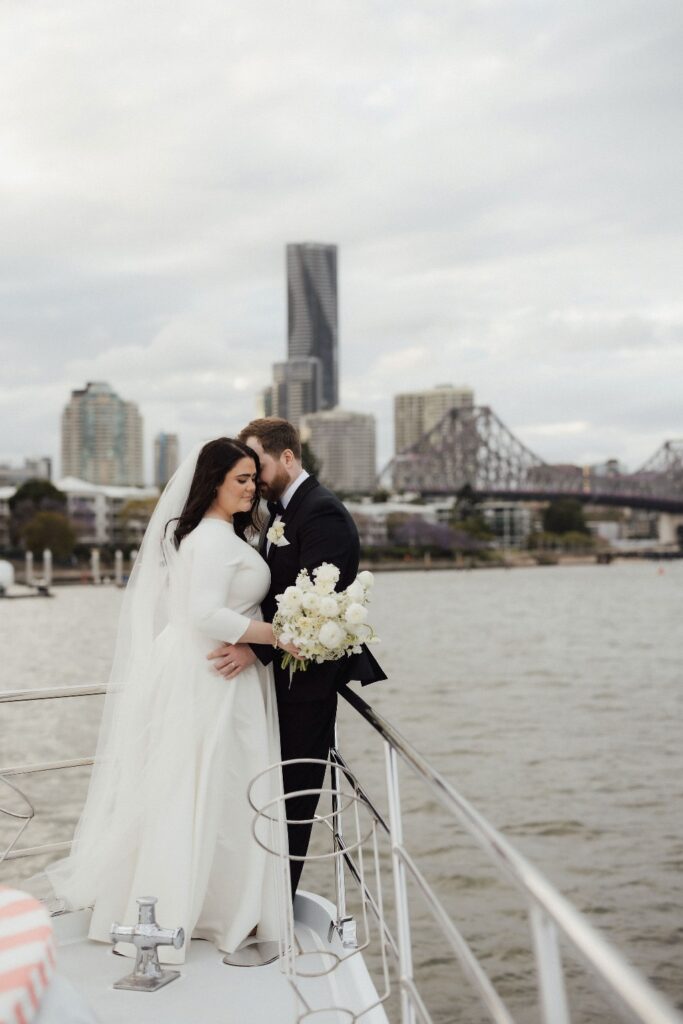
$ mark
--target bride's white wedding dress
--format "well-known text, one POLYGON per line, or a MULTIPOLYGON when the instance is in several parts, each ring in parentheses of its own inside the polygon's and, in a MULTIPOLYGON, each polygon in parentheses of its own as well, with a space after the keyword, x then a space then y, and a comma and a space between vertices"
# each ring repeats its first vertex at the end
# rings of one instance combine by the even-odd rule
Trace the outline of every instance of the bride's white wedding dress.
MULTIPOLYGON (((261 619, 260 603, 269 587, 270 573, 266 562, 222 520, 206 517, 182 542, 167 574, 163 629, 155 634, 146 658, 136 653, 133 686, 127 674, 116 710, 112 742, 104 752, 105 780, 90 786, 89 809, 71 857, 47 870, 54 890, 71 907, 94 905, 89 937, 108 942, 112 921, 134 923, 137 919, 136 896, 157 895, 157 919, 163 927, 184 927, 187 947, 190 937, 209 939, 222 951, 232 952, 255 926, 260 939, 278 939, 277 864, 252 838, 253 812, 246 797, 250 780, 281 759, 272 671, 257 661, 228 682, 216 673, 205 655, 221 641, 237 642, 253 619, 261 619)), ((264 802, 279 795, 279 772, 270 772, 259 784, 259 799, 264 802)), ((183 962, 185 951, 160 946, 160 958, 167 963, 183 962)), ((118 951, 133 953, 132 945, 119 944, 118 951)))

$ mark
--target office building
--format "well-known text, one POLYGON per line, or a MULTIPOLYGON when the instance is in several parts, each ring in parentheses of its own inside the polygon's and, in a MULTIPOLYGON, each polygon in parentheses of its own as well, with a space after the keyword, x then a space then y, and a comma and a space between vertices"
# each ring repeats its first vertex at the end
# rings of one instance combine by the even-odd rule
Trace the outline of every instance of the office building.
POLYGON ((258 394, 256 404, 256 413, 257 417, 270 417, 274 415, 274 388, 272 385, 262 389, 258 394))
POLYGON ((288 335, 288 360, 317 358, 321 366, 321 409, 333 409, 339 402, 337 260, 337 245, 317 243, 295 243, 286 246, 288 335))
POLYGON ((74 477, 96 484, 122 486, 138 486, 143 484, 143 422, 136 404, 122 400, 105 382, 89 382, 84 389, 74 390, 62 416, 62 476, 74 477))
POLYGON ((273 364, 273 383, 271 391, 271 415, 287 419, 298 427, 301 421, 302 416, 319 410, 321 403, 321 386, 322 382, 321 363, 318 358, 293 358, 285 362, 273 364))
POLYGON ((376 488, 376 423, 374 415, 351 412, 336 409, 322 411, 304 416, 301 422, 301 439, 307 441, 320 467, 320 480, 332 489, 350 493, 371 493, 376 488))
POLYGON ((441 385, 429 390, 402 393, 394 397, 394 449, 397 454, 417 443, 423 435, 436 426, 451 409, 471 409, 474 404, 474 393, 471 388, 464 386, 441 385))
POLYGON ((158 488, 163 488, 169 480, 179 465, 179 448, 178 435, 161 432, 156 437, 154 441, 154 483, 158 488))

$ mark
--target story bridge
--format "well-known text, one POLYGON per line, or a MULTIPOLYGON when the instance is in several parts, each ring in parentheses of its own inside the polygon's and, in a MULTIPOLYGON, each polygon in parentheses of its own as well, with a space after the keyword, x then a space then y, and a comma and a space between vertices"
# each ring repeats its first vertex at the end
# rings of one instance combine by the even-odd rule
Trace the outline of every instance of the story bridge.
POLYGON ((599 467, 548 464, 525 446, 486 405, 467 409, 453 409, 414 445, 395 456, 382 473, 382 478, 390 476, 396 490, 417 492, 426 497, 452 495, 468 484, 478 496, 508 500, 551 500, 564 497, 573 497, 587 503, 649 510, 664 513, 683 514, 683 439, 666 441, 638 471, 624 474, 614 462, 599 467))

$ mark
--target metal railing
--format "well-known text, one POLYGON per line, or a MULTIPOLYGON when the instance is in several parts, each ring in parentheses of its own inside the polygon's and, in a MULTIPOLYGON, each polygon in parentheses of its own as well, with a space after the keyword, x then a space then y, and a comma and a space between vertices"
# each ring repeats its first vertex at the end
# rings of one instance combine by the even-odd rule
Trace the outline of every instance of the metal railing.
MULTIPOLYGON (((624 1019, 645 1024, 683 1024, 683 1016, 599 934, 589 921, 466 800, 393 726, 349 687, 340 691, 347 702, 381 736, 384 745, 388 819, 386 823, 361 791, 390 840, 397 930, 395 945, 398 960, 402 1024, 432 1023, 416 984, 413 970, 410 914, 408 902, 408 877, 412 880, 489 1014, 495 1024, 513 1024, 513 1018, 467 942, 405 847, 398 772, 399 759, 426 785, 452 819, 458 822, 483 850, 504 877, 517 888, 526 902, 537 972, 539 1002, 543 1024, 569 1024, 570 1019, 559 936, 568 943, 590 974, 600 982, 605 993, 624 1019)), ((331 754, 342 770, 347 766, 336 749, 331 754)), ((345 854, 344 859, 355 877, 351 855, 345 854)), ((334 839, 343 852, 343 834, 334 839)), ((338 910, 346 915, 345 901, 338 910)))
MULTIPOLYGON (((4 814, 23 823, 6 848, 0 852, 0 864, 6 861, 41 855, 48 855, 67 852, 72 844, 68 841, 15 849, 16 844, 35 816, 35 809, 29 798, 10 779, 17 776, 92 765, 93 757, 83 757, 34 764, 14 765, 0 767, 0 783, 6 786, 21 798, 28 809, 22 813, 0 805, 0 815, 4 814)), ((39 700, 46 700, 106 694, 106 686, 95 685, 0 691, 0 704, 39 700)))
MULTIPOLYGON (((333 804, 331 818, 334 847, 341 856, 334 858, 337 919, 332 924, 342 939, 353 936, 353 922, 347 913, 344 862, 352 878, 363 888, 362 895, 377 917, 383 941, 397 959, 400 992, 401 1024, 431 1024, 431 1018, 416 984, 412 956, 412 937, 408 892, 409 878, 419 892, 494 1024, 513 1024, 513 1018, 468 943, 405 847, 398 770, 401 760, 438 800, 446 812, 476 841, 505 879, 517 888, 526 904, 537 972, 539 1000, 543 1024, 569 1024, 570 1018, 559 939, 563 938, 587 969, 599 982, 624 1019, 646 1024, 683 1024, 683 1017, 601 936, 588 920, 467 801, 393 726, 349 687, 340 691, 345 700, 381 737, 384 747, 388 816, 381 814, 336 747, 331 751, 333 804), (369 891, 352 853, 345 846, 339 792, 341 774, 346 777, 390 840, 396 926, 394 935, 381 912, 381 901, 369 891)), ((1 857, 0 861, 69 850, 70 842, 12 849, 34 814, 31 803, 8 777, 93 764, 91 757, 45 763, 0 767, 0 780, 21 796, 31 809, 26 815, 0 807, 0 811, 25 822, 1 857)), ((0 703, 96 695, 106 692, 102 685, 0 692, 0 703)))

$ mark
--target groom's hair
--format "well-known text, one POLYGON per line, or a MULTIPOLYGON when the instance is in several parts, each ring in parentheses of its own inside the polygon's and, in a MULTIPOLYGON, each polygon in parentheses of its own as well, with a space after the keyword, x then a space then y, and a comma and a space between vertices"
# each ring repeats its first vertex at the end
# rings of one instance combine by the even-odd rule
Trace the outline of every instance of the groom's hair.
POLYGON ((260 443, 264 451, 275 458, 279 458, 284 450, 290 449, 297 460, 301 461, 302 451, 299 433, 295 426, 286 419, 275 417, 266 417, 253 420, 238 435, 240 440, 245 444, 248 437, 255 437, 260 443))

